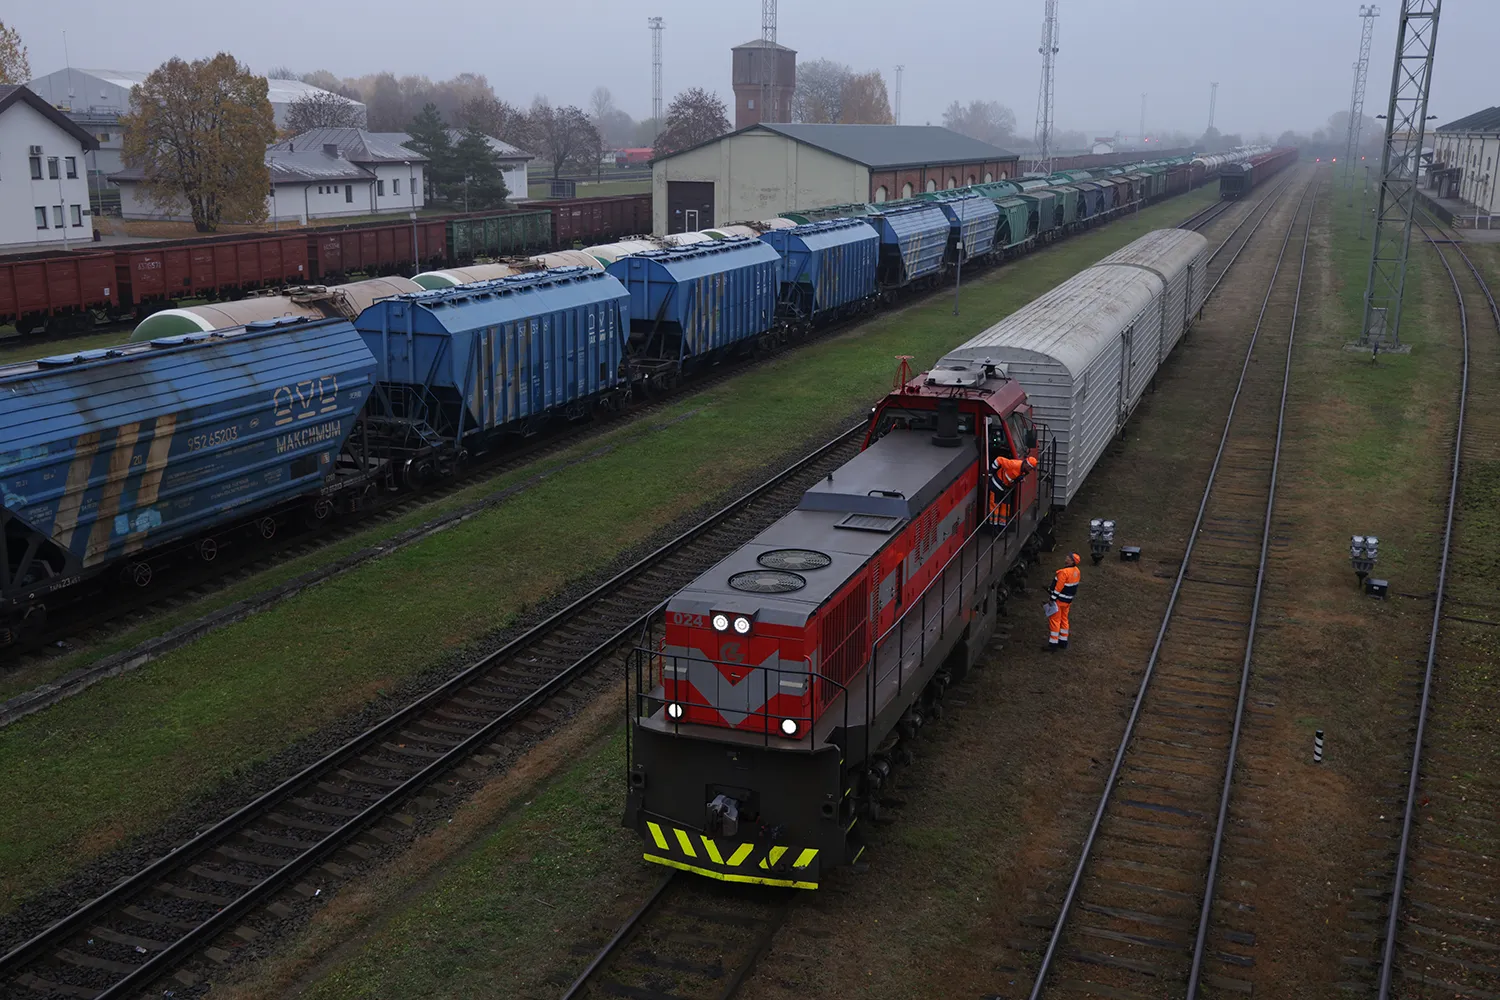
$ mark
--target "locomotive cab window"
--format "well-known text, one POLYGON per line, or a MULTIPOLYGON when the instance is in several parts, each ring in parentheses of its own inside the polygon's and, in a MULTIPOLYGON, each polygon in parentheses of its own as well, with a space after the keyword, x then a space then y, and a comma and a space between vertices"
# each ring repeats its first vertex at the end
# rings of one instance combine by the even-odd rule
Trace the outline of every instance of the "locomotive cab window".
POLYGON ((1004 418, 991 415, 986 418, 989 444, 989 451, 991 459, 998 457, 1015 458, 1014 452, 1006 433, 1006 427, 1004 418))
MULTIPOLYGON (((937 411, 933 409, 909 409, 897 407, 887 407, 881 413, 871 440, 877 440, 893 430, 912 430, 930 433, 937 432, 937 411)), ((962 436, 974 434, 974 414, 960 410, 958 417, 958 433, 962 436)))

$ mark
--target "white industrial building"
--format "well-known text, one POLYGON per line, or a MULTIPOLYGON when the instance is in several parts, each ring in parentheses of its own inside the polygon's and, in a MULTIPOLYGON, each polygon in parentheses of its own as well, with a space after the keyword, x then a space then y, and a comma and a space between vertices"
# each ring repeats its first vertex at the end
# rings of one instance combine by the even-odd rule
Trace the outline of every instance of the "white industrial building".
POLYGON ((790 211, 859 202, 878 203, 1017 175, 1017 155, 939 126, 759 123, 653 161, 653 232, 661 235, 774 216, 790 211))
MULTIPOLYGON (((69 68, 34 78, 27 86, 78 123, 98 140, 97 165, 90 163, 90 169, 109 175, 123 170, 120 116, 130 111, 130 89, 146 80, 147 71, 69 68)), ((295 101, 310 94, 328 92, 297 80, 268 79, 268 96, 277 128, 283 128, 288 110, 295 101)), ((334 94, 357 108, 362 121, 365 113, 365 105, 334 94)))
MULTIPOLYGON (((391 134, 377 134, 354 128, 315 129, 269 147, 265 159, 271 174, 271 191, 266 200, 268 222, 304 223, 311 220, 411 212, 425 207, 423 183, 426 158, 394 141, 391 134)), ((120 189, 123 218, 185 221, 191 218, 186 204, 158 207, 146 194, 143 170, 132 167, 109 177, 120 189)))
POLYGON ((1483 228, 1500 228, 1500 184, 1496 183, 1500 162, 1500 107, 1492 107, 1439 127, 1433 137, 1433 153, 1428 175, 1430 185, 1441 198, 1457 200, 1465 204, 1455 214, 1455 223, 1483 228))
POLYGON ((0 244, 11 249, 30 247, 50 249, 85 242, 93 238, 85 156, 98 145, 93 137, 25 86, 0 85, 0 244))

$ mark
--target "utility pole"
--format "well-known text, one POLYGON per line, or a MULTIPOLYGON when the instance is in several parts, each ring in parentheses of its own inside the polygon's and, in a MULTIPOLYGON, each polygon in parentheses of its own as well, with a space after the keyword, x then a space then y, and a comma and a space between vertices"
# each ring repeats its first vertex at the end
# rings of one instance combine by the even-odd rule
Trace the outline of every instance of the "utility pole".
POLYGON ((778 122, 777 111, 773 104, 776 89, 773 78, 777 73, 778 62, 775 51, 777 32, 777 0, 762 0, 761 92, 761 109, 760 120, 764 122, 778 122))
POLYGON ((1211 87, 1210 102, 1208 120, 1206 131, 1213 129, 1215 120, 1217 91, 1219 86, 1219 82, 1211 82, 1211 87))
POLYGON ((1358 58, 1354 66, 1354 76, 1346 145, 1346 176, 1349 188, 1349 206, 1353 205, 1354 160, 1358 153, 1374 22, 1379 13, 1379 6, 1373 5, 1361 5, 1359 15, 1361 22, 1361 39, 1358 58))
MULTIPOLYGON (((1441 0, 1402 0, 1383 144, 1371 256, 1359 344, 1386 343, 1400 349, 1399 330, 1423 134, 1425 130, 1441 0)), ((1399 901, 1399 889, 1391 904, 1391 914, 1381 976, 1383 987, 1389 989, 1393 944, 1399 901)))
POLYGON ((657 16, 648 18, 649 29, 652 33, 652 110, 655 136, 659 137, 662 127, 662 33, 664 26, 663 17, 657 16))
POLYGON ((1042 57, 1042 64, 1035 132, 1037 152, 1031 164, 1032 170, 1051 175, 1053 162, 1052 138, 1054 123, 1054 77, 1055 59, 1060 47, 1060 37, 1057 12, 1058 0, 1045 0, 1044 21, 1039 52, 1042 57))
POLYGON ((904 69, 904 64, 897 64, 895 68, 894 118, 896 124, 901 124, 901 113, 902 81, 904 69))

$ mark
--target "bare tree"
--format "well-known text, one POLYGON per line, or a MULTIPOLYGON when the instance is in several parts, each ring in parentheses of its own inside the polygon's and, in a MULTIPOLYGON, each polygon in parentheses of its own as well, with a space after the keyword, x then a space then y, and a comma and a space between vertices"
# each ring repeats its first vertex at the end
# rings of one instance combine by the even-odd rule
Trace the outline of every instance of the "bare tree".
POLYGON ((854 74, 850 66, 827 59, 817 59, 798 66, 796 84, 792 104, 792 116, 795 121, 811 123, 835 123, 841 121, 842 102, 846 86, 854 74))
POLYGON ((597 131, 586 113, 576 106, 554 107, 543 98, 537 98, 527 116, 530 149, 548 158, 552 164, 552 175, 555 180, 567 169, 592 172, 596 168, 600 141, 597 131))
POLYGON ((265 74, 268 79, 275 80, 297 80, 301 77, 293 70, 284 64, 271 67, 265 74))
POLYGON ((288 105, 284 130, 292 136, 317 128, 364 128, 366 119, 365 111, 357 104, 337 94, 320 90, 307 93, 288 105))
MULTIPOLYGON (((945 127, 964 135, 1004 148, 1015 144, 1015 133, 1016 119, 1012 110, 996 101, 973 100, 966 106, 957 101, 952 102, 944 112, 942 122, 945 127)), ((1058 146, 1065 149, 1059 140, 1058 146)))
POLYGON ((590 100, 590 109, 592 118, 597 122, 602 120, 615 109, 611 91, 606 87, 601 85, 595 87, 591 93, 590 100))
POLYGON ((729 124, 726 104, 716 95, 696 87, 678 94, 671 102, 665 116, 665 126, 655 145, 656 156, 679 151, 711 140, 729 131, 729 124))

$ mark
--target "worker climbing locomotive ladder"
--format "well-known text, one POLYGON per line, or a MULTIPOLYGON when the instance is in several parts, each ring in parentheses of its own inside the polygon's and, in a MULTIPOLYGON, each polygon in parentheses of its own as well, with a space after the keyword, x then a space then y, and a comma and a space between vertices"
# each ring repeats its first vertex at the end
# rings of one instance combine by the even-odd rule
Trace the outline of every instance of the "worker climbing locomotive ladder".
POLYGON ((1045 650, 1052 652, 1067 648, 1069 640, 1069 615, 1071 603, 1075 599, 1081 578, 1080 568, 1081 559, 1077 551, 1069 554, 1066 565, 1055 572, 1054 581, 1049 596, 1049 602, 1045 607, 1049 622, 1049 639, 1045 650))
POLYGON ((997 529, 1002 529, 1008 524, 1014 508, 1013 497, 1014 487, 1023 475, 1037 467, 1037 459, 1029 456, 1025 460, 996 456, 992 466, 991 485, 989 505, 989 523, 997 529))

